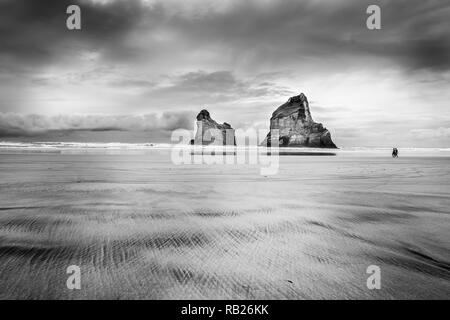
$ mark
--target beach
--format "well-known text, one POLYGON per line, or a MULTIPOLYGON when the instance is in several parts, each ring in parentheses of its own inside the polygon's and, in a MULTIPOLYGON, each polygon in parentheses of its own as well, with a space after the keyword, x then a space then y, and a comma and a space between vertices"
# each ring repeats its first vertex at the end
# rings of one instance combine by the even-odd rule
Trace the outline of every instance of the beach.
POLYGON ((257 164, 222 165, 218 164, 172 164, 169 148, 138 150, 47 149, 7 148, 0 151, 0 299, 448 299, 450 295, 450 156, 447 152, 400 152, 399 159, 393 159, 389 152, 339 151, 336 156, 281 155, 277 175, 262 175, 257 164), (66 268, 72 265, 79 266, 81 271, 81 290, 68 290, 66 268), (381 289, 371 290, 367 286, 367 267, 377 265, 381 271, 381 289))

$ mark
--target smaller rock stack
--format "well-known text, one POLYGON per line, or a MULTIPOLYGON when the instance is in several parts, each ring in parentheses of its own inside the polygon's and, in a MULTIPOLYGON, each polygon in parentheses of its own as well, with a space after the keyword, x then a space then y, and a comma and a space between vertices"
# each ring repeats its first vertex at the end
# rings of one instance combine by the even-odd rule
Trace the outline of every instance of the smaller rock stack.
POLYGON ((197 130, 195 138, 191 143, 197 145, 236 145, 235 138, 235 131, 230 124, 226 123, 220 124, 215 121, 210 117, 210 113, 204 109, 197 116, 197 130))

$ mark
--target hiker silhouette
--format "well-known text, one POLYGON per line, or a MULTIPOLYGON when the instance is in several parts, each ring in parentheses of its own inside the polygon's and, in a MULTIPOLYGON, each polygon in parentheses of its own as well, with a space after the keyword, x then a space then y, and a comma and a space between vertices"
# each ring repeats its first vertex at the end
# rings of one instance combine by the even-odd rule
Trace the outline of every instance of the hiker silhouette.
POLYGON ((398 149, 397 148, 393 148, 392 155, 393 158, 397 158, 398 156, 398 149))

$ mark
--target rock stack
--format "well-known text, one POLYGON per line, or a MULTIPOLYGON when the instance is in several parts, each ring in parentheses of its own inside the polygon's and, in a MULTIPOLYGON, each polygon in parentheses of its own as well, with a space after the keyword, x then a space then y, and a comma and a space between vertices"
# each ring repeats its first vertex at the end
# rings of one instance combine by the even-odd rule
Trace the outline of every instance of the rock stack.
MULTIPOLYGON (((326 148, 337 148, 331 138, 330 132, 320 123, 313 122, 307 98, 302 92, 302 94, 292 97, 285 103, 275 110, 270 120, 270 130, 279 129, 279 147, 303 147, 326 148)), ((266 138, 261 145, 270 147, 272 143, 271 133, 269 132, 266 138)))
POLYGON ((202 110, 197 116, 197 131, 194 139, 190 144, 201 145, 235 145, 235 131, 230 124, 226 123, 220 124, 215 121, 210 117, 210 113, 206 110, 202 110))

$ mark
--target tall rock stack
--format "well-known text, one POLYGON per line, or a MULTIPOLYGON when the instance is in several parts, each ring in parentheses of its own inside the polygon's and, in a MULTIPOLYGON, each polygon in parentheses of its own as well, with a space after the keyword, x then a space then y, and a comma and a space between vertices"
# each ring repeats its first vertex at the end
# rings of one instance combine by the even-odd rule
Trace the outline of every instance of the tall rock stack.
POLYGON ((195 138, 191 143, 198 145, 235 145, 235 131, 230 124, 226 123, 220 124, 213 120, 207 110, 202 110, 197 116, 197 130, 195 138))
MULTIPOLYGON (((270 130, 279 129, 279 147, 303 147, 326 148, 337 148, 331 138, 330 132, 320 123, 313 122, 307 98, 302 92, 300 95, 292 97, 285 103, 275 110, 270 120, 270 130)), ((271 133, 269 132, 266 138, 261 145, 264 146, 272 146, 271 133)))

